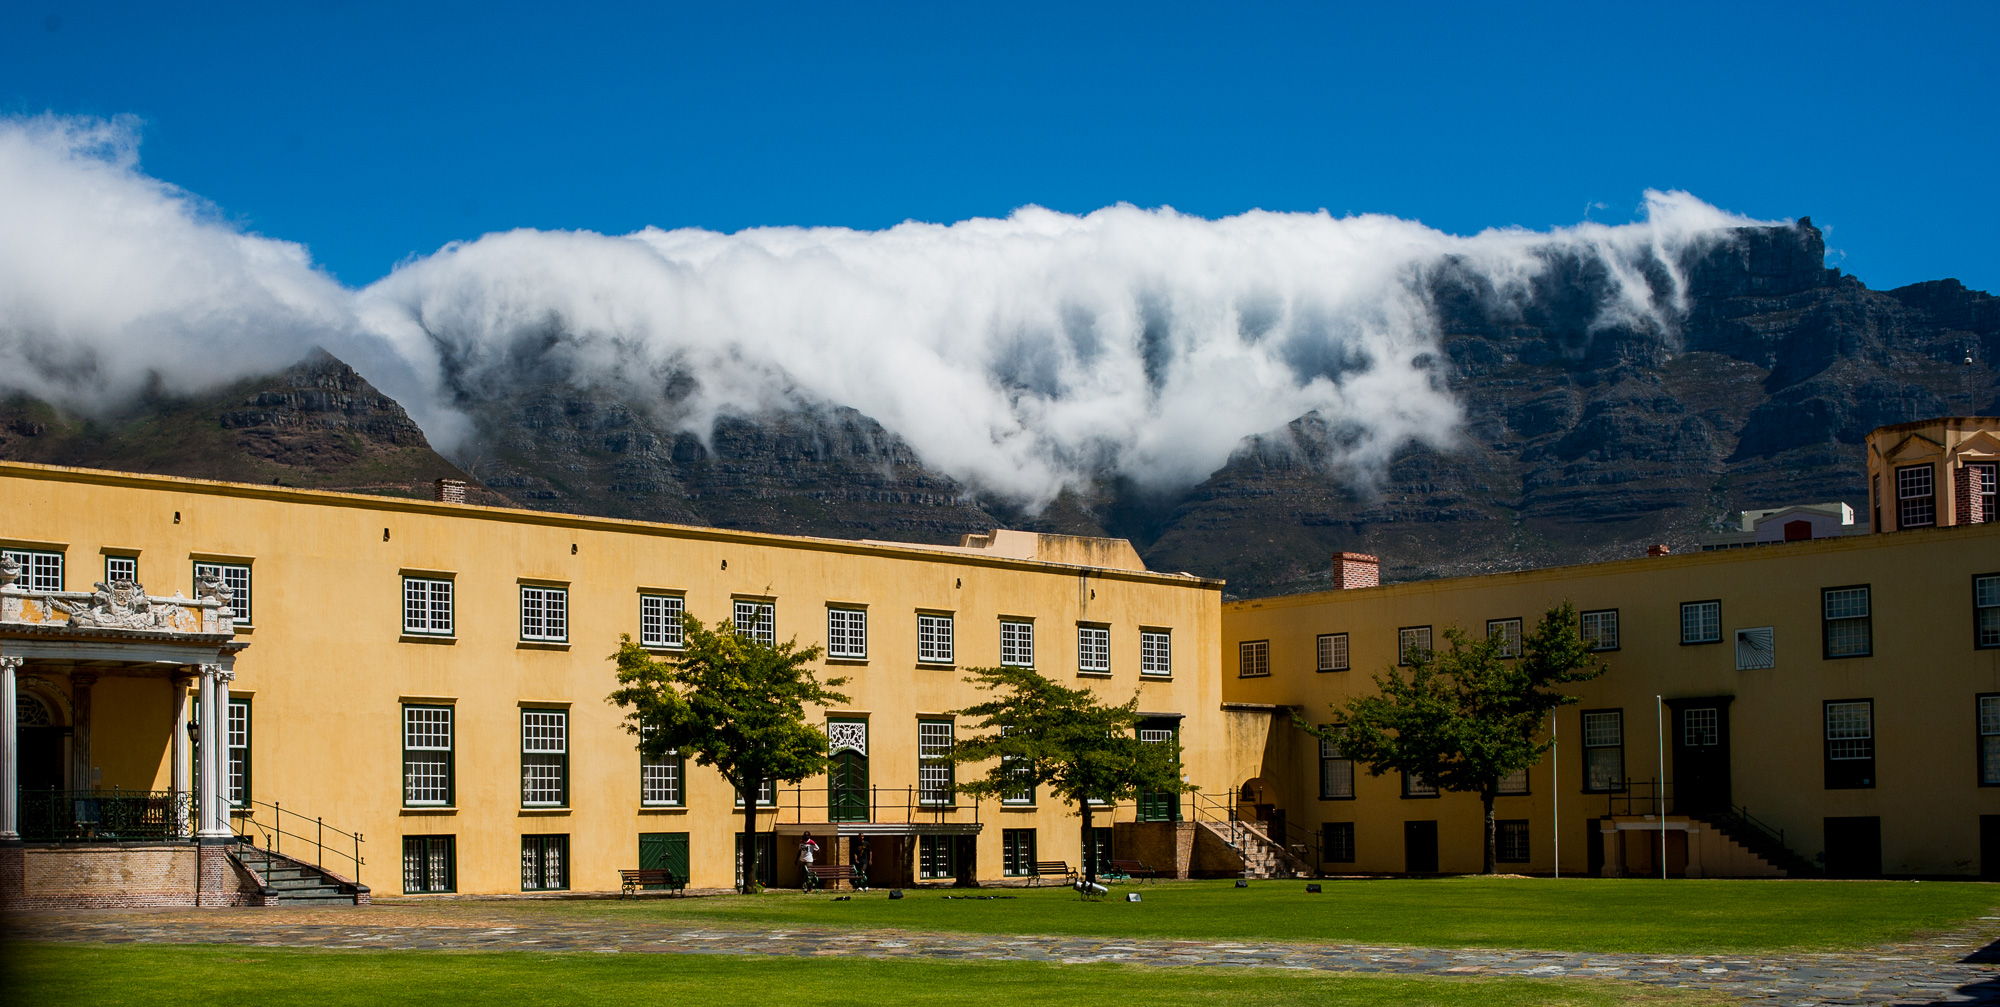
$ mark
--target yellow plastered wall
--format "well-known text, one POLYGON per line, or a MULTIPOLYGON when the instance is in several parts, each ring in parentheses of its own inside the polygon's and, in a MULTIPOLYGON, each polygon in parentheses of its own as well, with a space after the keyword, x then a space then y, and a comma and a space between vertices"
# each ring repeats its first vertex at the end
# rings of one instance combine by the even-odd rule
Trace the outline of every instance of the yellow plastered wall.
MULTIPOLYGON (((2000 788, 1980 786, 1977 696, 2000 691, 2000 650, 1975 647, 1973 577, 2000 572, 2000 523, 1644 559, 1226 603, 1223 609, 1224 698, 1227 702, 1295 706, 1315 724, 1333 719, 1332 705, 1374 689, 1371 677, 1396 661, 1399 628, 1431 625, 1439 648, 1449 625, 1483 638, 1488 620, 1520 617, 1527 626, 1565 599, 1581 610, 1618 609, 1621 647, 1599 655, 1611 669, 1597 681, 1570 687, 1583 701, 1557 714, 1558 756, 1531 771, 1531 795, 1499 797, 1495 817, 1529 821, 1531 861, 1502 868, 1548 873, 1555 865, 1552 835, 1559 829, 1563 872, 1584 871, 1590 818, 1610 812, 1606 795, 1583 793, 1580 711, 1622 708, 1626 775, 1643 780, 1660 774, 1654 698, 1728 697, 1733 803, 1785 832, 1789 847, 1809 858, 1823 852, 1823 821, 1828 817, 1877 816, 1881 822, 1883 870, 1892 874, 1978 874, 1980 816, 2000 814, 2000 788), (1823 701, 1849 699, 1874 701, 1876 785, 1868 790, 1825 787, 1823 701), (1871 586, 1873 655, 1827 660, 1822 649, 1821 588, 1871 586), (1681 645, 1680 604, 1720 599, 1722 643, 1681 645), (1735 629, 1774 627, 1776 663, 1770 670, 1736 671, 1735 629), (1349 633, 1350 671, 1317 672, 1317 635, 1349 633), (1239 643, 1269 640, 1271 674, 1266 678, 1238 678, 1239 643)), ((1291 822, 1316 828, 1327 820, 1356 822, 1356 871, 1403 871, 1405 821, 1437 820, 1442 870, 1467 872, 1481 867, 1480 802, 1474 794, 1405 799, 1398 776, 1371 777, 1358 769, 1353 800, 1319 800, 1317 743, 1302 736, 1280 785, 1291 822)), ((1664 771, 1674 777, 1670 745, 1664 771)))
MULTIPOLYGON (((1062 684, 1085 684, 1114 702, 1139 694, 1141 711, 1180 714, 1190 780, 1229 779, 1235 772, 1220 738, 1219 583, 1191 577, 869 544, 0 463, 0 539, 55 545, 66 553, 72 590, 100 577, 100 550, 136 551, 149 594, 193 593, 193 557, 251 564, 253 617, 231 692, 253 700, 252 796, 365 835, 363 881, 386 895, 399 892, 402 836, 454 835, 459 893, 519 892, 521 835, 568 834, 571 889, 615 889, 618 869, 637 866, 639 833, 688 832, 694 885, 725 888, 734 880, 734 837, 742 825, 730 784, 689 762, 685 809, 641 809, 635 741, 605 697, 617 686, 611 660, 620 634, 639 634, 641 588, 685 594, 687 609, 709 623, 730 618, 734 597, 773 600, 778 638, 824 645, 829 602, 867 606, 868 659, 822 663, 821 677, 848 676, 843 711, 867 716, 871 783, 901 789, 917 782, 917 717, 965 707, 985 695, 962 681, 965 667, 998 664, 1000 616, 1033 619, 1037 668, 1062 684), (455 708, 455 804, 445 811, 402 807, 401 705, 443 702, 455 708), (521 710, 530 706, 568 709, 570 806, 557 812, 521 808, 521 710), (402 635, 403 575, 447 576, 455 583, 455 634, 446 642, 402 635), (519 591, 523 581, 568 587, 569 644, 522 644, 519 591), (917 611, 955 616, 955 665, 917 664, 917 611), (1111 674, 1078 675, 1078 623, 1110 627, 1111 674), (1139 676, 1140 627, 1171 631, 1172 676, 1139 676)), ((93 758, 128 786, 168 787, 169 690, 157 680, 115 685, 109 675, 97 683, 93 758)), ((982 805, 978 874, 1001 875, 1001 828, 1036 828, 1039 856, 1081 862, 1079 821, 1045 795, 1032 812, 982 805)))

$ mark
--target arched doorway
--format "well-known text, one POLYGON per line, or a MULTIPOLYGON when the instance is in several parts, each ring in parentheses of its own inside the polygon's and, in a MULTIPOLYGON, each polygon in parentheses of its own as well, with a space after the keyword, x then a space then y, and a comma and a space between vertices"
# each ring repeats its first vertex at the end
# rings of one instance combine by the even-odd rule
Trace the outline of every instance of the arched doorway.
POLYGON ((22 791, 59 790, 64 788, 63 745, 64 730, 57 723, 49 705, 32 695, 17 695, 16 704, 18 784, 22 791))

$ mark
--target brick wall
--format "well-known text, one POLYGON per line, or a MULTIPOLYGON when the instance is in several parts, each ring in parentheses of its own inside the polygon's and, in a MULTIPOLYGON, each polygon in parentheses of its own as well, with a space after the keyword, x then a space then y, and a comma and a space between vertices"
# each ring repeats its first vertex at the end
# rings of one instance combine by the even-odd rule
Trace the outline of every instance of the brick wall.
POLYGON ((256 882, 228 857, 227 847, 163 844, 22 845, 0 848, 0 908, 17 909, 180 907, 263 904, 256 882), (197 877, 202 889, 197 898, 197 877))
POLYGON ((1128 822, 1114 824, 1113 850, 1117 859, 1141 861, 1164 877, 1188 878, 1193 853, 1195 824, 1190 822, 1128 822))
POLYGON ((1373 555, 1350 552, 1335 553, 1332 562, 1332 580, 1334 589, 1353 589, 1379 586, 1379 559, 1373 555))

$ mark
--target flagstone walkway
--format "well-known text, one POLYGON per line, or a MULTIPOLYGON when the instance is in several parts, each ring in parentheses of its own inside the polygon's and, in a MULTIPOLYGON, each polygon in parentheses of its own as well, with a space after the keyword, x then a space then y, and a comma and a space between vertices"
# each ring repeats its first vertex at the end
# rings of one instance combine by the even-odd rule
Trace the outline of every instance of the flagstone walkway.
POLYGON ((1663 955, 1447 949, 1280 943, 1247 943, 823 929, 741 930, 552 917, 504 902, 305 909, 284 907, 201 911, 101 911, 21 914, 0 925, 0 939, 32 942, 226 944, 254 947, 418 950, 429 949, 833 956, 1078 963, 1111 962, 1158 966, 1253 967, 1429 975, 1495 975, 1617 978, 1666 986, 1715 989, 1753 1004, 1791 1005, 1878 1004, 2000 1004, 2000 917, 1984 917, 1959 931, 1916 942, 1850 952, 1743 955, 1663 955))

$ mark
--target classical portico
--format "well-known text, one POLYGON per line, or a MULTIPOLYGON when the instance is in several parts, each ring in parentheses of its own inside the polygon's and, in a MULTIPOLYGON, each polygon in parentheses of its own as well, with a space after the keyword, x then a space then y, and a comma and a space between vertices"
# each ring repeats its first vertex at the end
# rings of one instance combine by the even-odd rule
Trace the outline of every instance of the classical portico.
POLYGON ((212 870, 204 846, 223 858, 234 837, 225 800, 228 696, 236 656, 247 644, 236 637, 228 587, 213 579, 198 584, 196 598, 152 596, 130 579, 96 584, 92 592, 38 591, 25 587, 19 563, 0 556, 0 728, 0 890, 0 902, 26 906, 161 903, 200 903, 212 870), (74 878, 97 874, 152 880, 98 892, 82 881, 66 894, 37 883, 38 873, 74 878), (200 730, 190 753, 190 722, 200 730))

